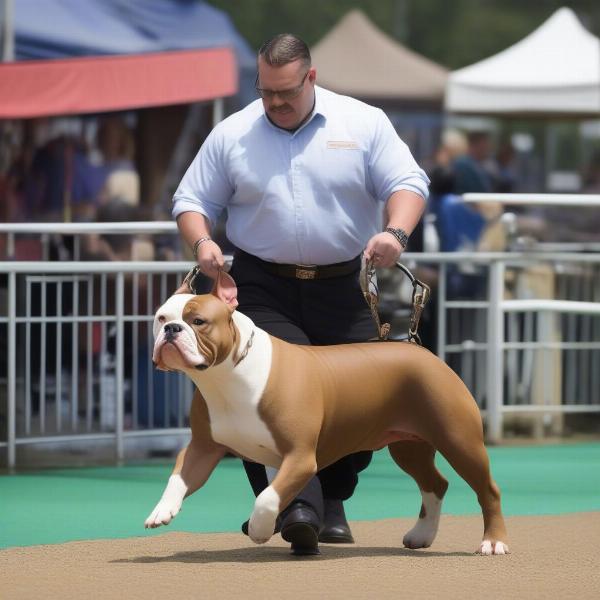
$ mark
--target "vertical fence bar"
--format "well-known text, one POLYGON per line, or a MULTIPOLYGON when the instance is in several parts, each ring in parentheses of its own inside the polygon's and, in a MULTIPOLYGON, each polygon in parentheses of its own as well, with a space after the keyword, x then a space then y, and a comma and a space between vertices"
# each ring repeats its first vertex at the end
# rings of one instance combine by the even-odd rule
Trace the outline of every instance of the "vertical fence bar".
POLYGON ((115 397, 116 405, 116 449, 117 459, 120 463, 124 457, 124 438, 123 434, 124 418, 124 272, 117 273, 116 288, 116 350, 115 354, 116 384, 115 397))
POLYGON ((7 260, 15 260, 15 233, 9 232, 7 236, 6 255, 7 260))
POLYGON ((94 279, 93 274, 88 281, 87 290, 87 311, 88 319, 86 325, 86 430, 89 432, 92 428, 94 393, 93 376, 94 378, 93 361, 93 338, 94 330, 92 320, 94 295, 93 297, 94 285, 94 279))
POLYGON ((490 443, 496 443, 502 440, 503 426, 502 410, 503 400, 503 386, 504 364, 503 356, 504 336, 504 316, 502 307, 504 288, 504 263, 500 261, 493 261, 490 266, 489 287, 489 306, 487 330, 487 415, 487 436, 490 443))
POLYGON ((439 358, 445 362, 446 350, 446 309, 447 277, 447 263, 441 263, 439 271, 438 296, 437 318, 438 322, 437 353, 439 358))
MULTIPOLYGON (((591 371, 590 394, 589 403, 598 402, 600 401, 600 369, 593 366, 600 365, 600 351, 596 350, 590 351, 592 368, 591 371)), ((592 297, 592 301, 596 302, 600 302, 600 280, 598 271, 596 269, 595 272, 594 283, 592 297)), ((592 341, 600 340, 600 316, 596 315, 592 321, 592 341)))
MULTIPOLYGON (((517 404, 518 391, 519 375, 518 369, 519 365, 518 359, 520 351, 515 349, 509 349, 506 356, 507 370, 507 405, 517 404)), ((507 315, 507 342, 517 342, 520 338, 519 331, 520 324, 519 319, 520 315, 512 313, 507 315)))
MULTIPOLYGON (((535 356, 535 350, 531 349, 524 349, 522 353, 522 381, 520 393, 523 404, 527 403, 526 399, 531 393, 533 377, 535 356)), ((528 342, 535 340, 535 315, 528 312, 523 314, 523 341, 528 342)))
POLYGON ((8 278, 8 322, 7 326, 8 342, 8 371, 7 375, 8 381, 8 398, 7 415, 8 419, 7 444, 7 457, 9 469, 14 469, 16 462, 16 318, 17 314, 16 303, 16 272, 10 272, 8 278))
POLYGON ((56 281, 56 310, 55 323, 56 329, 55 354, 55 400, 56 428, 59 433, 62 428, 62 323, 59 318, 62 317, 62 281, 56 281))
MULTIPOLYGON (((145 400, 147 412, 147 427, 152 428, 154 423, 154 386, 153 369, 147 365, 146 373, 147 381, 147 396, 145 400)), ((153 273, 147 273, 147 312, 149 312, 153 304, 153 297, 154 293, 153 286, 154 278, 153 273)), ((153 335, 150 326, 147 329, 147 342, 148 348, 152 348, 153 335)))
POLYGON ((31 340, 31 323, 29 318, 31 315, 31 305, 32 299, 31 290, 32 282, 26 276, 26 291, 25 314, 27 320, 25 326, 25 434, 30 436, 31 432, 32 406, 31 397, 32 392, 31 379, 31 359, 32 355, 31 340))
POLYGON ((80 261, 81 259, 81 238, 79 235, 75 235, 74 237, 73 235, 73 260, 76 261, 80 261))
POLYGON ((40 416, 40 433, 45 433, 46 423, 46 370, 47 348, 47 343, 46 334, 47 330, 46 315, 47 291, 47 286, 46 281, 40 281, 41 291, 41 312, 42 321, 40 324, 40 377, 39 394, 40 416))
MULTIPOLYGON (((131 419, 131 426, 133 430, 138 428, 138 400, 139 391, 138 387, 139 371, 139 361, 143 359, 137 354, 140 346, 139 335, 141 325, 141 321, 139 317, 139 272, 133 273, 132 286, 132 313, 136 320, 132 320, 132 346, 134 350, 133 355, 131 391, 131 408, 132 412, 131 419)), ((151 311, 151 307, 147 307, 147 311, 151 311)))
MULTIPOLYGON (((105 375, 109 368, 108 361, 107 338, 107 323, 103 320, 100 325, 101 337, 98 365, 99 369, 99 399, 98 406, 99 422, 101 429, 108 429, 111 420, 107 416, 109 398, 107 398, 110 386, 107 386, 108 379, 105 375)), ((107 273, 102 273, 100 281, 100 315, 107 315, 107 273)))
MULTIPOLYGON (((78 379, 79 371, 79 324, 77 318, 79 315, 79 286, 81 278, 78 276, 74 278, 72 292, 72 311, 74 318, 72 323, 71 340, 72 353, 71 358, 71 430, 77 431, 78 401, 78 387, 79 383, 78 379)), ((74 239, 79 240, 79 236, 74 239)))
MULTIPOLYGON (((577 403, 589 403, 591 400, 590 383, 593 366, 591 359, 592 351, 587 349, 581 351, 581 384, 582 388, 577 398, 573 399, 577 403)), ((593 341, 590 335, 595 317, 590 315, 580 315, 580 332, 579 339, 583 341, 593 341)), ((593 295, 592 278, 593 274, 590 269, 585 268, 585 277, 583 283, 583 301, 592 301, 593 295)))

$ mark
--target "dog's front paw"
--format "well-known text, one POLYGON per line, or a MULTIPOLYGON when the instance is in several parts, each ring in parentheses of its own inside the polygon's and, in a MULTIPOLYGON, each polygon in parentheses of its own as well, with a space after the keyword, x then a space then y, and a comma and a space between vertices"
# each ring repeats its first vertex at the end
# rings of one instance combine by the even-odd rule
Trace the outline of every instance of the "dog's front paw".
POLYGON ((183 500, 187 491, 187 486, 179 474, 170 475, 167 486, 159 502, 146 520, 145 525, 146 528, 155 528, 160 526, 169 524, 178 513, 180 511, 183 500))
POLYGON ((267 542, 273 535, 279 510, 280 501, 279 496, 270 485, 256 498, 254 509, 249 521, 248 532, 249 537, 257 544, 262 544, 267 542))
POLYGON ((509 554, 509 548, 505 543, 501 541, 497 541, 493 542, 489 540, 483 540, 477 552, 478 554, 487 555, 500 555, 509 554))
POLYGON ((177 502, 161 499, 149 516, 145 521, 145 528, 155 528, 164 525, 168 525, 178 513, 181 507, 181 502, 177 502))

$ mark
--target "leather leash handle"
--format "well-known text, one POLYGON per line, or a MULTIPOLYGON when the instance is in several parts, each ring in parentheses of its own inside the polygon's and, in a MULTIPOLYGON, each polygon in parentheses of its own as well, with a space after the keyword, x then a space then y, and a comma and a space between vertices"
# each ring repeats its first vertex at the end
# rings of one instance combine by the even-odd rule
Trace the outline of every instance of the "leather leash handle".
MULTIPOLYGON (((422 344, 418 331, 420 320, 423 311, 430 297, 431 292, 429 286, 416 278, 406 266, 397 262, 396 267, 403 271, 409 278, 413 287, 411 316, 409 324, 408 341, 422 346, 422 344)), ((388 339, 391 327, 389 323, 382 323, 377 309, 378 303, 378 293, 371 292, 370 287, 371 282, 375 288, 376 292, 378 292, 376 285, 372 282, 376 271, 371 260, 367 262, 361 274, 361 286, 366 302, 370 309, 378 330, 378 340, 385 341, 388 339)))
POLYGON ((377 308, 378 304, 378 290, 375 283, 373 281, 375 274, 375 269, 371 260, 366 262, 365 268, 361 271, 361 287, 366 301, 371 311, 372 316, 376 324, 378 333, 378 341, 387 341, 391 328, 389 323, 382 324, 380 318, 377 308), (370 287, 372 283, 375 288, 376 293, 371 292, 370 287))

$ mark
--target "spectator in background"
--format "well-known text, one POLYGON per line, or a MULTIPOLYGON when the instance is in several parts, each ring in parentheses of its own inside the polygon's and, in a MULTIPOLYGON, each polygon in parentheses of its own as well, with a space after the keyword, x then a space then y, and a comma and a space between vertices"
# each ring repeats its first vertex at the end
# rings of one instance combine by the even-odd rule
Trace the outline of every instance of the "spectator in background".
MULTIPOLYGON (((126 261, 130 260, 143 261, 149 261, 154 260, 154 250, 152 242, 146 235, 114 234, 91 234, 85 237, 85 241, 83 245, 83 260, 95 260, 126 261)), ((102 223, 139 221, 143 219, 143 213, 139 207, 133 206, 125 201, 115 199, 98 207, 95 221, 102 223)))
POLYGON ((467 193, 477 192, 488 193, 493 191, 493 181, 490 171, 488 162, 491 156, 491 143, 489 134, 486 132, 471 132, 467 135, 468 147, 466 152, 456 157, 452 162, 452 168, 454 172, 454 193, 459 195, 467 193))
POLYGON ((500 144, 496 154, 495 161, 495 174, 494 191, 501 193, 511 193, 515 191, 517 180, 514 166, 515 154, 515 150, 510 141, 506 140, 500 144))
POLYGON ((126 203, 132 206, 138 206, 140 201, 140 180, 134 165, 135 146, 132 133, 121 118, 117 116, 109 116, 102 120, 98 129, 97 140, 98 147, 102 155, 106 177, 99 195, 100 204, 106 204, 116 200, 126 203))
MULTIPOLYGON (((502 206, 496 203, 465 203, 460 196, 466 193, 488 193, 493 191, 493 182, 487 162, 492 154, 489 134, 485 132, 473 132, 467 136, 456 130, 449 130, 443 133, 440 147, 436 154, 436 164, 430 173, 431 184, 430 188, 431 196, 429 210, 434 214, 440 249, 445 252, 458 251, 501 250, 505 239, 502 233, 502 226, 498 218, 502 212, 502 206)), ((473 265, 458 265, 448 268, 448 297, 453 298, 476 298, 484 292, 485 280, 473 265)))
POLYGON ((466 155, 468 148, 467 138, 460 131, 451 129, 443 132, 441 138, 441 143, 435 154, 434 161, 434 166, 429 174, 430 178, 430 193, 434 196, 439 198, 445 194, 456 194, 456 178, 455 174, 454 163, 458 158, 466 155))
POLYGON ((35 153, 25 185, 27 203, 36 220, 53 221, 73 220, 78 221, 89 221, 93 219, 98 195, 104 181, 104 173, 89 162, 85 146, 82 140, 71 135, 60 135, 51 139, 35 153))

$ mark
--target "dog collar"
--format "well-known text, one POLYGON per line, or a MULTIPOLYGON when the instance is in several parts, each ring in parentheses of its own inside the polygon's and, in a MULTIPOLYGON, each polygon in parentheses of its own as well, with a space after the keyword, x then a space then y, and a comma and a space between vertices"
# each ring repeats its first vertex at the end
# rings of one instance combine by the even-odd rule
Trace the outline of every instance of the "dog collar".
POLYGON ((246 345, 244 349, 237 360, 234 364, 234 368, 236 366, 246 357, 253 342, 255 332, 253 329, 246 345))

